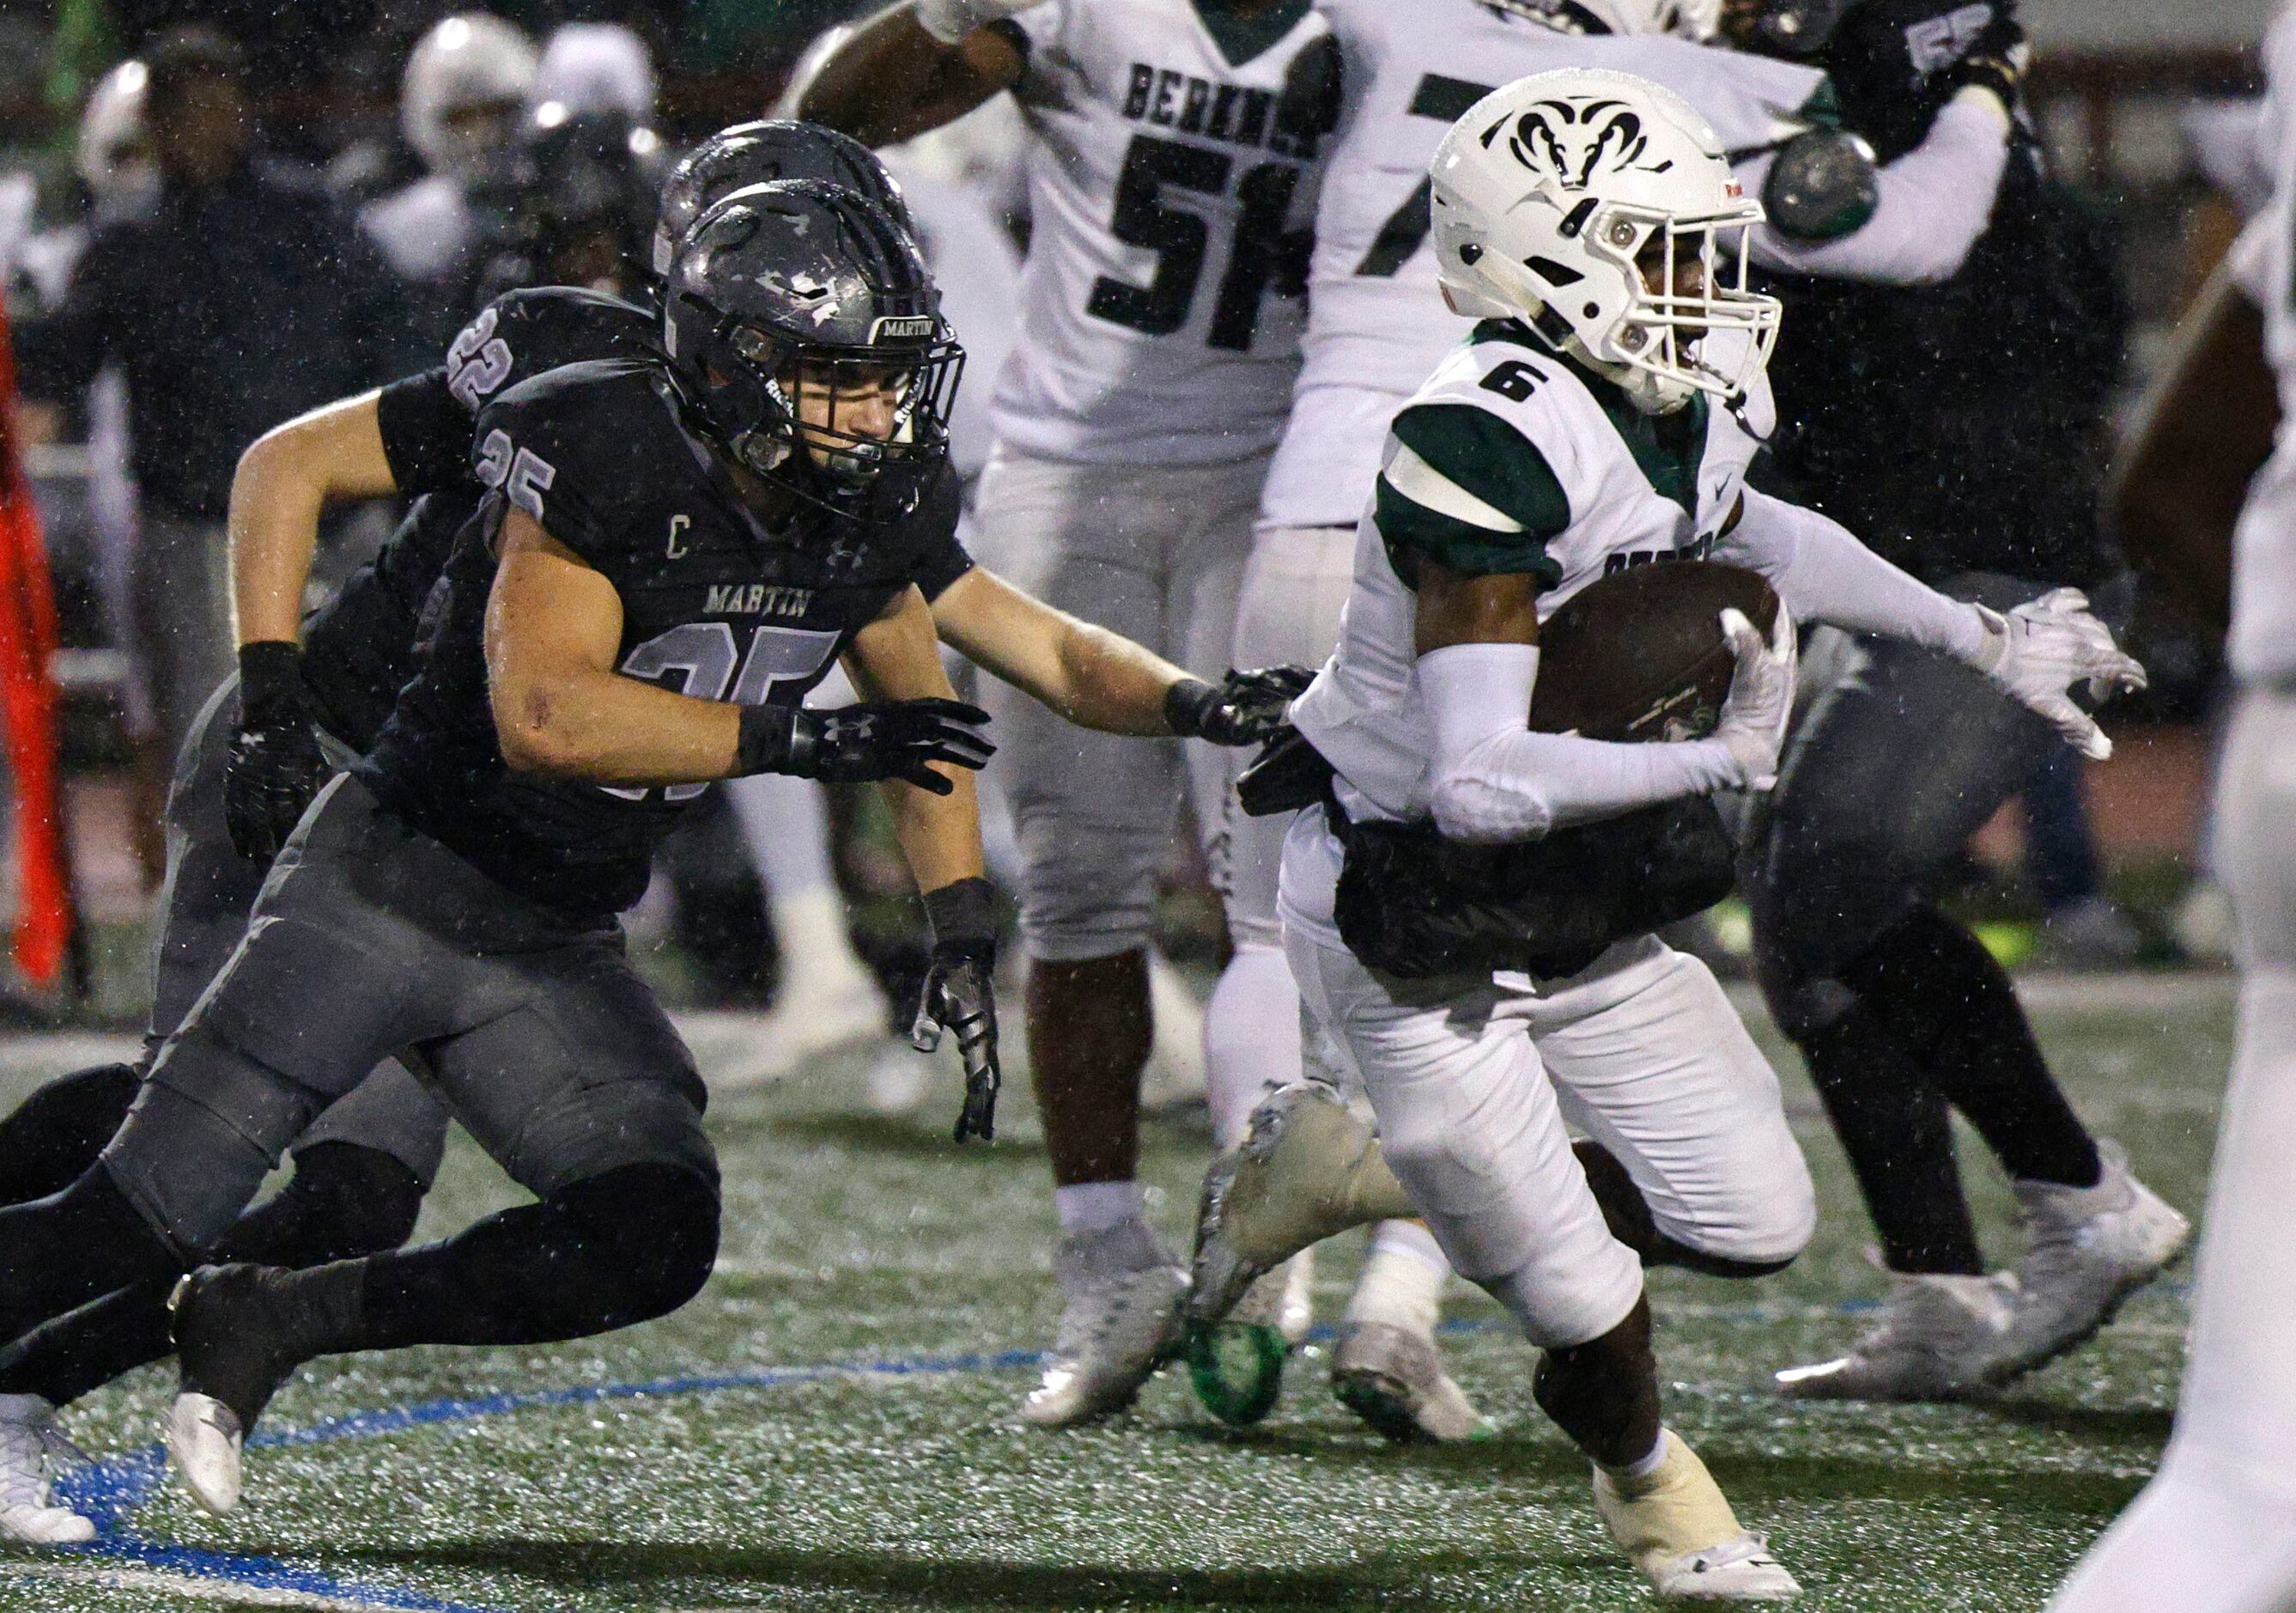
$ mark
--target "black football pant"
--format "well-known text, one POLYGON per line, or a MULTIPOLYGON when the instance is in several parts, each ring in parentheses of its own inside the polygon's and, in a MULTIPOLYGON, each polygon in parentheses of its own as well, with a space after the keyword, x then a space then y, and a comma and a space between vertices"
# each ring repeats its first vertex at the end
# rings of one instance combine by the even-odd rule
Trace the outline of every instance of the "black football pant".
POLYGON ((112 1289, 151 1284, 216 1254, 283 1149, 396 1048, 419 1048, 425 1078, 482 1147, 542 1203, 487 1219, 446 1244, 381 1256, 393 1343, 558 1337, 639 1319, 698 1288, 715 1249, 717 1171, 700 1119, 706 1094, 685 1049, 624 955, 618 929, 584 929, 510 893, 380 806, 359 779, 343 775, 329 786, 271 869, 243 943, 159 1057, 123 1125, 94 1166, 58 1194, 0 1212, 0 1336, 14 1337, 112 1289), (613 1178, 661 1189, 659 1237, 678 1254, 631 1302, 627 1247, 566 1230, 596 1225, 593 1183, 613 1178), (459 1296, 487 1320, 455 1313, 410 1323, 408 1294, 441 1305, 483 1271, 491 1291, 459 1296))
MULTIPOLYGON (((2014 1177, 2087 1185, 2097 1178, 2096 1149, 2049 1073, 2005 973, 1970 933, 1929 903, 1929 891, 1958 864, 1969 838, 2032 774, 2047 748, 2062 743, 2052 728, 1970 668, 1892 640, 1849 639, 1838 671, 1816 691, 1795 729, 1750 852, 1745 887, 1753 914, 1758 975, 1775 1019, 1800 1048, 1850 1163, 1893 1271, 1974 1274, 1983 1268, 1955 1160, 1949 1113, 1960 1110, 2014 1177)), ((2038 591, 2005 578, 1974 575, 1949 591, 2005 610, 2038 591)))
MULTIPOLYGON (((399 1063, 388 1059, 346 1097, 328 1107, 293 1146, 297 1173, 284 1190, 242 1219, 217 1248, 218 1256, 283 1265, 306 1265, 398 1247, 411 1234, 443 1149, 447 1115, 399 1063)), ((206 703, 177 756, 167 808, 168 860, 144 1060, 145 1066, 236 949, 268 866, 241 857, 230 843, 223 817, 223 768, 237 723, 237 679, 226 679, 206 703)), ((34 1393, 61 1405, 169 1352, 166 1302, 171 1277, 103 1296, 0 1350, 0 1393, 34 1393)), ((124 1118, 143 1078, 139 1066, 111 1066, 73 1073, 40 1089, 0 1123, 0 1203, 12 1204, 59 1191, 88 1168, 124 1118)))

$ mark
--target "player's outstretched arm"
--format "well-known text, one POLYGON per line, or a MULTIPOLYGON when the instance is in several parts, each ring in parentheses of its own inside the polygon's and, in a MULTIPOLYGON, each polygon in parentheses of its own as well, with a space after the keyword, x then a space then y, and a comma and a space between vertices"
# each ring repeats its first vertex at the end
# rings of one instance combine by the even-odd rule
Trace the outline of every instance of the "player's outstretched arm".
POLYGON ((1525 573, 1469 575, 1423 555, 1416 562, 1415 676, 1436 738, 1431 811, 1446 837, 1481 844, 1521 840, 1682 796, 1761 784, 1772 772, 1792 687, 1792 628, 1782 614, 1784 638, 1775 652, 1749 627, 1732 632, 1742 662, 1722 731, 1698 741, 1622 744, 1529 730, 1528 720, 1538 663, 1536 579, 1525 573))
POLYGON ((1197 679, 1136 642, 1050 606, 982 567, 974 566, 931 601, 932 620, 940 639, 972 662, 1083 728, 1124 736, 1196 737, 1232 746, 1262 742, 1277 731, 1289 702, 1304 689, 1312 674, 1297 667, 1231 672, 1217 685, 1197 679))
POLYGON ((296 641, 323 508, 330 501, 388 497, 398 490, 379 425, 379 391, 371 391, 326 405, 269 430, 242 453, 234 472, 226 521, 236 641, 242 645, 269 640, 296 641))
POLYGON ((863 23, 825 58, 795 96, 798 117, 831 127, 875 147, 905 140, 954 120, 1019 81, 1025 58, 1014 42, 984 25, 1026 9, 1037 0, 919 0, 894 6, 863 23))
MULTIPOLYGON (((1753 256, 1767 267, 1826 276, 1884 284, 1923 284, 1940 283, 1956 275, 1988 224, 2007 159, 2010 118, 1999 94, 1992 86, 1967 85, 1940 111, 1921 144, 1874 173, 1874 207, 1865 224, 1833 240, 1799 238, 1770 225, 1754 232, 1753 256)), ((1764 155, 1741 166, 1741 178, 1750 193, 1768 196, 1773 155, 1764 155)))
POLYGON ((243 452, 234 473, 227 516, 229 565, 241 677, 239 724, 225 769, 225 826, 241 855, 266 861, 275 854, 331 772, 321 753, 302 677, 298 643, 303 597, 316 550, 320 514, 329 501, 387 496, 398 488, 379 425, 378 393, 373 391, 323 407, 271 430, 243 452))
POLYGON ((938 789, 948 787, 933 765, 978 768, 993 748, 977 734, 988 714, 947 698, 810 712, 787 706, 740 706, 680 695, 614 670, 623 624, 621 599, 610 580, 523 512, 507 513, 497 542, 500 561, 487 606, 485 642, 492 712, 504 761, 514 769, 616 786, 652 786, 701 782, 768 770, 843 782, 914 777, 938 789))
MULTIPOLYGON (((937 768, 945 788, 931 791, 906 781, 889 780, 882 786, 904 853, 917 884, 933 934, 932 954, 911 1038, 919 1049, 931 1051, 945 1033, 955 1033, 966 1071, 967 1096, 954 1132, 956 1141, 995 1137, 995 1103, 1001 1082, 994 987, 995 941, 993 892, 985 877, 975 792, 969 772, 937 768)), ((845 660, 847 671, 864 697, 883 701, 947 700, 954 695, 939 657, 932 617, 920 591, 913 587, 890 605, 885 613, 858 633, 845 660)))
POLYGON ((1714 552, 1714 558, 1748 565, 1767 576, 1796 618, 1906 640, 1951 655, 1988 676, 2010 695, 2052 722, 2070 743, 2097 760, 2111 754, 2111 744, 2092 719, 2071 702, 2070 689, 2085 681, 2100 698, 2112 689, 2144 687, 2144 669, 2116 646, 2109 630, 2087 611, 2086 597, 2072 588, 2055 589, 2005 614, 1940 594, 1874 554, 1837 523, 1816 512, 1749 489, 1714 552))

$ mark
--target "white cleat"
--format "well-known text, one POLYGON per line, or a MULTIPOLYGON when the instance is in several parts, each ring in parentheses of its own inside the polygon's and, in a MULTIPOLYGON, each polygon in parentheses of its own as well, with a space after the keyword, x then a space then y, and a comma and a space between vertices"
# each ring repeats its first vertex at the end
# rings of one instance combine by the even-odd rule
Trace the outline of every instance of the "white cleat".
POLYGON ((0 1542, 36 1545, 77 1544, 94 1539, 98 1530, 92 1520, 54 1502, 48 1463, 53 1451, 70 1448, 54 1425, 53 1409, 43 1397, 29 1395, 0 1395, 0 1542))
POLYGON ((2008 1273, 1972 1276, 1898 1273, 1876 1320, 1858 1338, 1848 1355, 1830 1362, 1786 1369, 1774 1375, 1777 1392, 1787 1398, 1899 1402, 1949 1401, 1964 1398, 1984 1387, 2003 1363, 2017 1280, 2008 1273))
POLYGON ((1054 1265, 1068 1296, 1053 1354, 1037 1385, 1023 1401, 1019 1413, 1025 1423, 1042 1428, 1070 1428, 1129 1406, 1146 1380, 1168 1359, 1179 1343, 1187 1274, 1165 1255, 1144 1226, 1129 1222, 1104 1234, 1063 1239, 1054 1265), (1116 1269, 1108 1270, 1110 1245, 1120 1239, 1127 1247, 1116 1269))
POLYGON ((1356 1225, 1417 1214, 1381 1156, 1375 1133, 1322 1084, 1301 1081, 1276 1089, 1253 1111, 1243 1143, 1214 1162, 1200 1197, 1189 1312, 1191 1322, 1209 1325, 1224 1318, 1259 1277, 1315 1244, 1356 1225))
POLYGON ((2103 1171, 2099 1182, 2087 1189, 2021 1180, 2013 1184, 2021 1209, 2030 1245, 2015 1271, 2018 1285, 2002 1356, 1990 1376, 1993 1383, 2003 1383, 2070 1352, 2094 1337, 2130 1294, 2151 1280, 2183 1250, 2192 1232, 2190 1221, 2133 1176, 2120 1143, 2100 1140, 2103 1171))
POLYGON ((1332 1367, 1332 1392, 1336 1397, 1366 1424, 1389 1439, 1403 1443, 1456 1443, 1490 1436, 1494 1429, 1447 1372, 1432 1337, 1409 1329, 1381 1322, 1343 1321, 1332 1367))
POLYGON ((242 1491, 242 1432, 238 1416, 218 1400, 197 1392, 183 1392, 172 1403, 164 1421, 164 1441, 174 1464, 199 1506, 214 1515, 226 1515, 238 1506, 242 1491))
POLYGON ((1677 1600, 1751 1602, 1788 1601, 1800 1594, 1799 1583, 1768 1551, 1765 1537, 1743 1530, 1711 1476, 1693 1452, 1670 1428, 1660 1432, 1665 1453, 1656 1470, 1640 1478, 1620 1478, 1596 1467, 1594 1484, 1597 1510, 1611 1535, 1661 1597, 1677 1600))

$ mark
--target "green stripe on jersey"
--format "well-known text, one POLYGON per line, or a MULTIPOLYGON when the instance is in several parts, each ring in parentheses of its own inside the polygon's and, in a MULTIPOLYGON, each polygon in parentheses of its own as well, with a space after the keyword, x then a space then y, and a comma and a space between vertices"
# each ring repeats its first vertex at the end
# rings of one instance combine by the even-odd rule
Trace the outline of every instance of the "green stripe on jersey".
POLYGON ((1570 526, 1569 499, 1541 452, 1513 426, 1487 410, 1466 404, 1429 404, 1408 407, 1397 416, 1392 428, 1395 437, 1432 473, 1521 530, 1504 531, 1436 508, 1409 496, 1382 473, 1375 488, 1375 518, 1399 574, 1409 581, 1413 569, 1393 552, 1399 545, 1466 575, 1529 573, 1548 587, 1560 580, 1561 568, 1546 553, 1546 543, 1570 526))
POLYGON ((1557 350, 1520 321, 1494 319, 1479 322, 1469 340, 1475 344, 1503 343, 1528 348, 1571 369, 1597 402, 1654 490, 1695 518, 1698 477, 1706 445, 1709 409, 1708 394, 1695 391, 1688 403, 1667 415, 1649 415, 1639 409, 1619 386, 1573 355, 1557 350))

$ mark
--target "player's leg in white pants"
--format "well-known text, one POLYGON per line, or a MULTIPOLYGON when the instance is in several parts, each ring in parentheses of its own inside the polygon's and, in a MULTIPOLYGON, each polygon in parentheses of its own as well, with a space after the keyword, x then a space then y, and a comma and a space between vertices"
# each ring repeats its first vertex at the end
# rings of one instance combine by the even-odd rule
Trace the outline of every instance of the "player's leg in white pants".
POLYGON ((2156 1477, 2079 1565, 2053 1606, 2055 1613, 2283 1613, 2296 1599, 2296 1345, 2291 1345, 2290 1317, 2296 1313, 2296 1177, 2286 1166, 2296 1130, 2296 838, 2286 827, 2296 815, 2296 696, 2253 692, 2244 695, 2231 727, 2218 779, 2215 857, 2238 918, 2243 976, 2236 1047, 2219 1132, 2200 1253, 2187 1362, 2174 1431, 2156 1477))
MULTIPOLYGON (((1177 1294, 1185 1279, 1146 1227, 1136 1175, 1139 1082, 1152 1041, 1146 967, 1157 875, 1168 852, 1184 786, 1206 823, 1226 778, 1217 755, 1184 758, 1180 743, 1124 738, 1081 730, 1013 689, 996 685, 983 691, 998 750, 989 773, 1010 805, 1021 860, 1021 931, 1031 973, 1027 996, 1029 1050, 1064 1239, 1055 1264, 1070 1299, 1053 1365, 1023 1413, 1037 1422, 1066 1422, 1122 1403, 1177 1326, 1177 1294), (1098 1356, 1123 1357, 1111 1375, 1098 1356)), ((1076 465, 999 452, 984 471, 974 508, 980 556, 994 571, 1045 602, 1144 643, 1201 677, 1217 679, 1226 668, 1250 526, 1266 462, 1148 468, 1076 465)))

